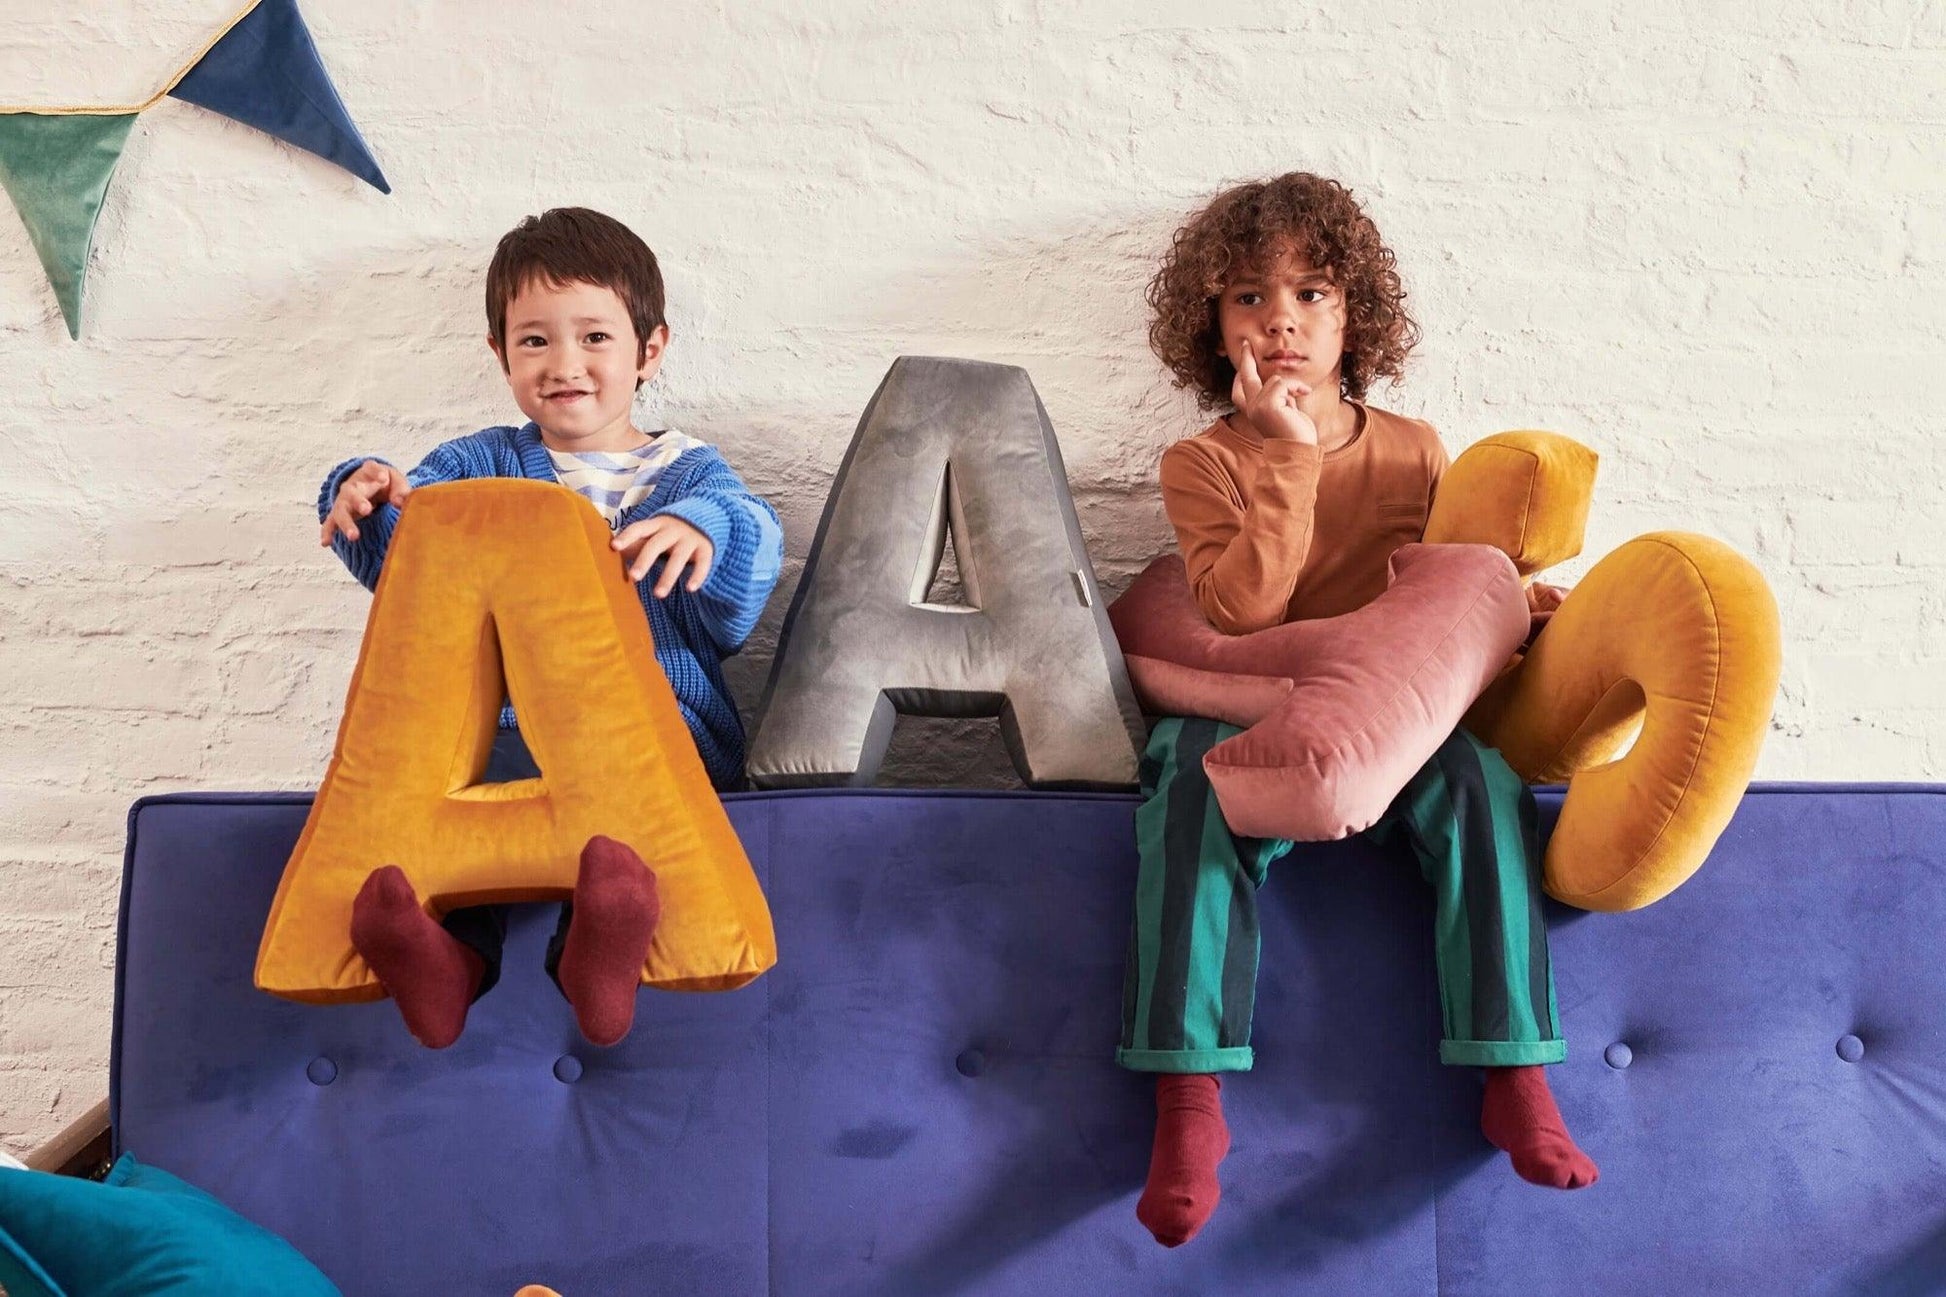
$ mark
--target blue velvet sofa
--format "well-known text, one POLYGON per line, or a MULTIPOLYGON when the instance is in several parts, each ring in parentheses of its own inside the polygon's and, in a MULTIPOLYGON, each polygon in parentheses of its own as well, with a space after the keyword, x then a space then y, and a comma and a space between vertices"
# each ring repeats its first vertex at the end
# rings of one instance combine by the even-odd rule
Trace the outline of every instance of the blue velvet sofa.
POLYGON ((744 794, 728 801, 775 913, 782 962, 747 989, 709 996, 644 992, 634 1033, 612 1051, 587 1047, 540 965, 552 911, 524 912, 509 940, 506 975, 450 1051, 416 1047, 388 1003, 326 1008, 279 1002, 250 985, 259 928, 309 803, 300 795, 178 795, 142 800, 131 813, 119 941, 111 1100, 114 1145, 195 1183, 296 1244, 352 1297, 510 1294, 541 1281, 572 1297, 768 1294, 1778 1294, 1946 1292, 1946 790, 1905 786, 1757 786, 1701 873, 1670 899, 1634 915, 1550 914, 1569 1060, 1551 1074, 1572 1128, 1603 1168, 1600 1184, 1573 1195, 1526 1186, 1477 1134, 1478 1073, 1439 1067, 1429 894, 1408 862, 1360 841, 1303 847, 1277 866, 1266 892, 1257 1069, 1225 1087, 1235 1141, 1218 1216, 1200 1238, 1173 1253, 1154 1245, 1133 1217, 1153 1127, 1149 1083, 1112 1065, 1134 866, 1128 796, 859 791, 744 794))

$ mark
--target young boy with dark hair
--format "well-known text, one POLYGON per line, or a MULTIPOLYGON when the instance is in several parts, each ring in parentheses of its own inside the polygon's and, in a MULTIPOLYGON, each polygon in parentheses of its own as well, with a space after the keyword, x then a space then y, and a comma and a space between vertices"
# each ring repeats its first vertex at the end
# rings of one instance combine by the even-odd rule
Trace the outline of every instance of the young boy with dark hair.
MULTIPOLYGON (((656 651, 714 787, 725 791, 742 783, 744 733, 720 666, 750 635, 780 573, 782 538, 776 512, 746 486, 715 449, 676 430, 640 431, 631 419, 635 394, 658 370, 669 342, 661 272, 650 248, 621 222, 589 209, 560 207, 526 219, 499 241, 486 278, 487 338, 527 424, 492 428, 436 446, 410 473, 372 456, 349 459, 328 474, 319 496, 320 538, 368 589, 375 589, 400 510, 417 487, 469 478, 512 477, 559 483, 588 497, 615 530, 612 545, 636 586, 656 651)), ((426 915, 401 869, 387 865, 370 875, 353 908, 352 939, 421 1043, 440 1049, 458 1038, 470 1004, 497 982, 506 919, 503 907, 455 909, 439 924, 426 915)), ((597 837, 583 854, 574 903, 564 906, 547 964, 590 1041, 611 1045, 629 1030, 641 966, 658 916, 653 876, 634 850, 597 837)), ((504 709, 486 781, 537 776, 510 706, 504 709)))

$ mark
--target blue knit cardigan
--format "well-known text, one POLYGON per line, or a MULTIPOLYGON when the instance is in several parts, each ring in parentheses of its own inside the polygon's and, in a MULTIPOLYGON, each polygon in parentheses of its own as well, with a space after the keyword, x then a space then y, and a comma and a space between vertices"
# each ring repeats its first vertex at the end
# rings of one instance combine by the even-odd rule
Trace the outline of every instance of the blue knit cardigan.
MULTIPOLYGON (((681 518, 708 536, 714 549, 711 569, 702 587, 692 595, 680 583, 666 599, 652 593, 663 566, 660 562, 636 585, 659 659, 714 786, 720 789, 740 786, 746 745, 741 721, 722 674, 721 660, 739 650, 754 628, 776 582, 781 565, 782 529, 773 507, 749 490, 714 447, 698 446, 682 454, 662 472, 651 495, 620 517, 616 528, 662 513, 681 518)), ((519 428, 499 426, 440 444, 406 475, 414 487, 466 479, 508 477, 558 483, 552 460, 534 423, 519 428)), ((333 550, 363 586, 374 591, 400 511, 389 502, 359 521, 359 540, 334 537, 333 550)), ((317 503, 321 523, 346 478, 370 457, 357 457, 335 467, 325 479, 317 503)), ((501 725, 515 725, 511 705, 502 712, 501 725)))

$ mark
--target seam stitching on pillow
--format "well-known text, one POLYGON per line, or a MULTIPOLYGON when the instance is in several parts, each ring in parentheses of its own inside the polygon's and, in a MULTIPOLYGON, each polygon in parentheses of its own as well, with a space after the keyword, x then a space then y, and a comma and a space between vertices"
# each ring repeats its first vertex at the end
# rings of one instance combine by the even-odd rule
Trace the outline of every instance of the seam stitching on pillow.
MULTIPOLYGON (((1530 457, 1530 469, 1526 495, 1522 503, 1520 517, 1520 539, 1517 548, 1525 554, 1534 497, 1540 466, 1540 457, 1535 452, 1515 447, 1510 447, 1530 457)), ((1511 556, 1518 570, 1518 558, 1511 556)))
MULTIPOLYGON (((1317 769, 1328 759, 1337 757, 1352 741, 1362 736, 1376 724, 1380 716, 1390 711, 1400 696, 1408 691, 1412 680, 1416 679, 1425 666, 1445 645, 1453 640, 1457 626, 1466 620, 1492 592, 1490 588, 1482 590, 1460 618, 1455 619, 1454 627, 1422 657, 1397 690, 1373 711, 1369 719, 1332 749, 1300 764, 1267 764, 1247 765, 1223 760, 1216 763, 1234 770, 1266 771, 1271 770, 1300 770, 1308 767, 1317 769)), ((1225 741, 1204 755, 1206 765, 1215 751, 1236 741, 1240 735, 1225 741)))
POLYGON ((1597 891, 1583 894, 1590 900, 1598 899, 1629 881, 1642 862, 1657 846, 1688 796, 1715 721, 1723 676, 1721 668, 1721 620, 1718 615, 1713 591, 1692 558, 1678 547, 1658 538, 1648 542, 1672 550, 1689 566, 1710 605, 1711 622, 1710 651, 1711 692, 1701 736, 1694 744, 1689 767, 1678 792, 1675 802, 1647 846, 1637 855, 1635 864, 1625 874, 1597 891))

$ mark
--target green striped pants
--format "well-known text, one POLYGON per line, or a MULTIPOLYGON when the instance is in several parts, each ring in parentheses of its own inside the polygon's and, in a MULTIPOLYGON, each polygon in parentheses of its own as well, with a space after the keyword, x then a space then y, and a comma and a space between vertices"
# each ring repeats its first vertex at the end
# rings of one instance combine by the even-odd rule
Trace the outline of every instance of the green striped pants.
MULTIPOLYGON (((1288 840, 1238 838, 1225 825, 1202 761, 1214 745, 1241 731, 1213 720, 1168 718, 1156 724, 1141 766, 1145 802, 1136 812, 1139 870, 1118 1063, 1137 1071, 1192 1073, 1247 1070, 1259 951, 1258 891, 1271 863, 1292 850, 1288 840)), ((1468 1066, 1518 1066, 1562 1062, 1567 1046, 1560 1035, 1542 911, 1537 811, 1531 792, 1498 754, 1462 730, 1454 733, 1368 832, 1378 841, 1404 836, 1436 894, 1435 947, 1443 1019, 1442 1062, 1468 1066)))

